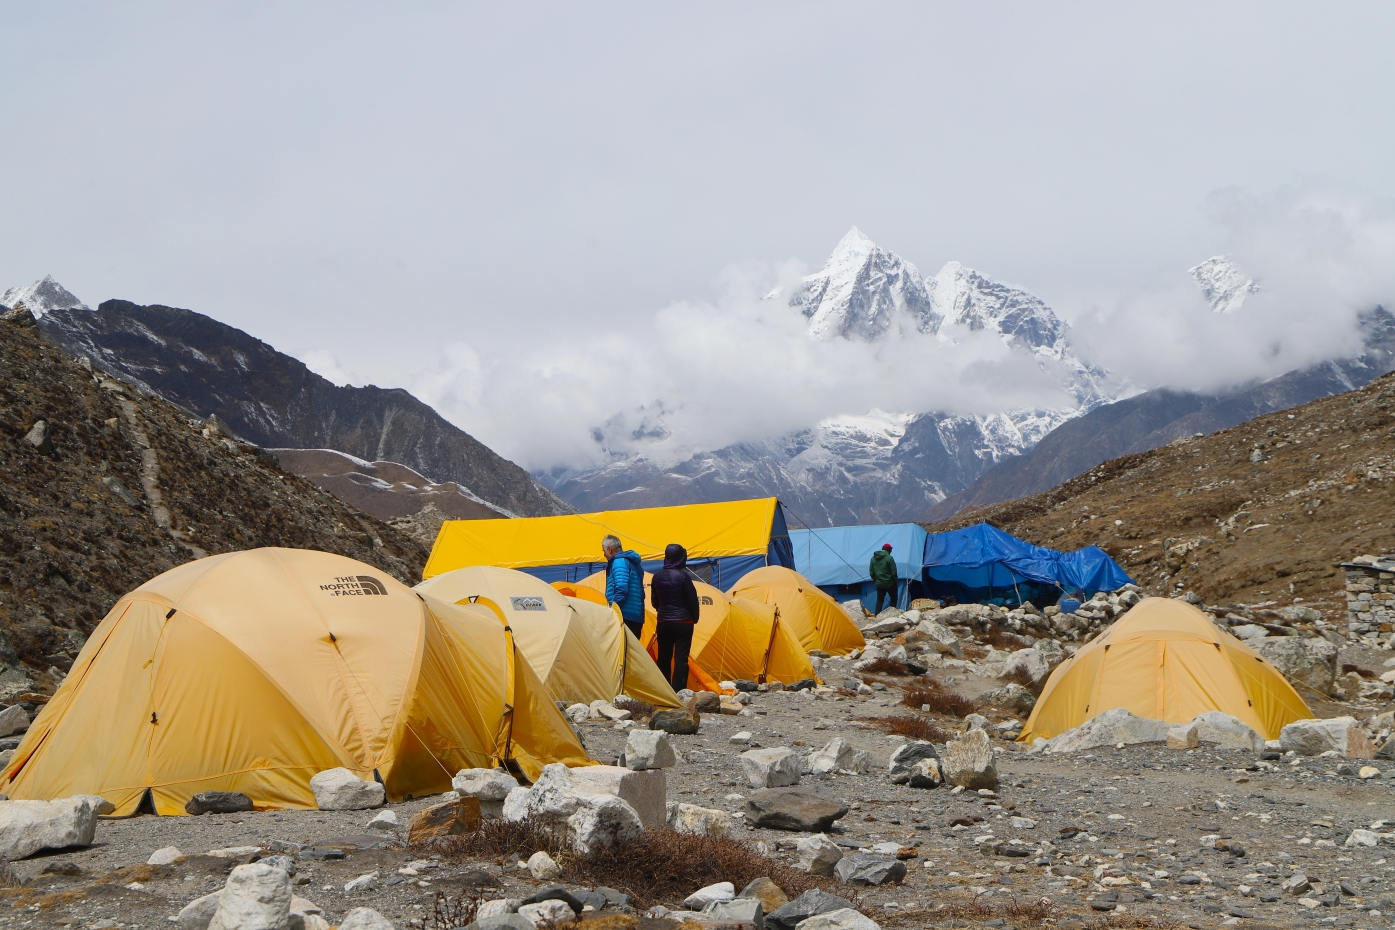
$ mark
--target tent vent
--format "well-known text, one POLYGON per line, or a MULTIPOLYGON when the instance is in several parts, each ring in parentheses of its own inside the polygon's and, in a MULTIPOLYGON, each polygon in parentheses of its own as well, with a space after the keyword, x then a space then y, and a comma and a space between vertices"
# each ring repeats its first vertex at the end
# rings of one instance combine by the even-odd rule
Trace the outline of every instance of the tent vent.
POLYGON ((167 613, 165 619, 170 619, 176 612, 178 608, 171 608, 167 613))
POLYGON ((153 725, 158 723, 158 718, 156 712, 152 711, 151 718, 151 724, 153 725))
POLYGON ((147 788, 143 793, 134 813, 136 815, 148 814, 158 816, 153 797, 153 789, 147 788))
POLYGON ((1252 700, 1247 700, 1247 705, 1253 707, 1253 703, 1252 700))
POLYGON ((337 639, 335 635, 331 632, 330 635, 329 633, 331 642, 337 643, 337 639))
POLYGON ((1107 651, 1110 647, 1111 644, 1107 643, 1104 646, 1104 650, 1107 651))
POLYGON ((378 769, 376 768, 372 772, 374 781, 385 786, 385 783, 378 769))

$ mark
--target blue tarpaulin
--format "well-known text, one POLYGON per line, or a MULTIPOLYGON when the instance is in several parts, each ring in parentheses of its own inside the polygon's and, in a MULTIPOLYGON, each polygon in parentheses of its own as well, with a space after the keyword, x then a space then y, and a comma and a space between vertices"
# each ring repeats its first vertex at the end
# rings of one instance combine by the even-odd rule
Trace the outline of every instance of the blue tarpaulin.
POLYGON ((891 544, 901 582, 898 588, 898 607, 907 607, 911 598, 920 596, 921 562, 927 534, 918 524, 906 524, 838 527, 790 530, 796 571, 839 601, 858 597, 869 609, 875 606, 876 593, 869 574, 869 564, 872 554, 887 543, 891 544))
POLYGON ((983 522, 960 530, 926 536, 922 572, 927 597, 952 597, 961 602, 991 602, 1014 605, 1029 600, 1039 604, 1053 603, 1063 595, 1087 598, 1099 591, 1112 591, 1133 581, 1109 555, 1094 545, 1067 553, 1033 545, 983 522))

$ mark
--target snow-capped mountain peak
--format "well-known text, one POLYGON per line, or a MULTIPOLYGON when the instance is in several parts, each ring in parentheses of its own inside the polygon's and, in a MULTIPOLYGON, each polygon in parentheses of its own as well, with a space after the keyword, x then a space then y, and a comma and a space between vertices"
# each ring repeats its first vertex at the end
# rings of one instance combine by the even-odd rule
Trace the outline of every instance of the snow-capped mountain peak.
POLYGON ((1259 288, 1255 281, 1243 272, 1229 255, 1222 255, 1213 257, 1190 269, 1190 273, 1203 292, 1205 298, 1215 313, 1231 313, 1240 309, 1250 294, 1258 292, 1259 288))
POLYGON ((820 272, 805 277, 789 304, 808 317, 808 333, 819 340, 840 337, 874 341, 887 332, 898 316, 905 315, 913 326, 922 332, 933 333, 938 331, 942 318, 933 312, 924 280, 914 265, 879 247, 855 226, 842 237, 820 272))
POLYGON ((49 275, 27 287, 12 287, 0 295, 0 304, 10 309, 22 302, 33 314, 37 319, 49 312, 57 310, 76 309, 89 310, 91 309, 49 275))

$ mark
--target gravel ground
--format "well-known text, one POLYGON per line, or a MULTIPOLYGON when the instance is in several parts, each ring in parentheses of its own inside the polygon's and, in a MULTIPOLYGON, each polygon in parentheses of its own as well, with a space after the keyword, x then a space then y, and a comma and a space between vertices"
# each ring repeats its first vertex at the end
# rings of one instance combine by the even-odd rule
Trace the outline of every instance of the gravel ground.
MULTIPOLYGON (((991 906, 1051 899, 1058 926, 1092 925, 1108 914, 1116 926, 1150 917, 1155 925, 1310 925, 1369 928, 1390 926, 1395 915, 1395 846, 1344 848, 1343 841, 1354 828, 1395 821, 1395 776, 1364 781, 1338 774, 1335 759, 1265 762, 1252 752, 1130 747, 1066 757, 1029 754, 1016 744, 1002 742, 997 764, 1001 782, 997 797, 895 786, 885 776, 886 759, 902 738, 886 736, 854 719, 914 713, 898 704, 899 692, 893 690, 860 697, 782 693, 753 695, 752 716, 704 715, 700 734, 672 738, 683 759, 668 775, 668 798, 739 813, 748 792, 736 758, 745 748, 784 746, 812 752, 837 735, 873 755, 874 769, 866 775, 806 776, 803 783, 823 786, 852 805, 833 837, 847 848, 891 841, 917 849, 903 884, 844 891, 886 927, 952 925, 924 908, 975 901, 991 906), (978 845, 987 836, 1046 845, 1046 854, 1014 859, 982 854, 978 845), (1280 882, 1301 869, 1314 888, 1300 897, 1281 891, 1280 882), (1243 848, 1243 856, 1215 849, 1216 839, 1243 848), (753 735, 747 746, 729 739, 743 729, 753 735)), ((284 841, 315 845, 362 833, 373 812, 282 811, 213 816, 102 821, 93 848, 40 856, 14 864, 26 885, 0 913, 5 926, 87 926, 106 918, 123 927, 162 927, 185 903, 220 887, 236 860, 202 855, 213 849, 284 841), (142 865, 154 850, 172 844, 191 857, 172 866, 152 869, 142 865)), ((342 861, 301 861, 296 893, 320 906, 332 925, 354 906, 373 906, 400 927, 430 921, 435 894, 485 886, 488 897, 524 897, 541 886, 510 862, 415 864, 415 875, 398 873, 419 857, 389 841, 379 848, 351 849, 342 861), (347 881, 377 870, 381 879, 369 890, 345 894, 347 881)), ((610 763, 625 744, 626 732, 595 722, 582 727, 593 757, 610 763)), ((795 834, 742 828, 741 837, 764 843, 771 857, 792 862, 795 834)), ((964 694, 980 693, 989 683, 969 668, 931 672, 964 694)), ((403 822, 433 799, 391 805, 403 822)), ((824 672, 830 681, 843 680, 840 661, 824 672)), ((1353 709, 1325 703, 1324 717, 1353 709)))

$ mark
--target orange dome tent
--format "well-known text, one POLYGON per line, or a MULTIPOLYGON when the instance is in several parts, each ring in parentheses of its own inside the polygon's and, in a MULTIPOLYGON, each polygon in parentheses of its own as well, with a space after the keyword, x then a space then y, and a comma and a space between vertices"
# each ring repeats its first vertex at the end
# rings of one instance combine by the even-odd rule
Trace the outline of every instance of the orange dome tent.
POLYGON ((795 633, 806 650, 821 650, 835 656, 841 656, 866 645, 863 635, 846 612, 836 601, 797 572, 781 566, 765 566, 748 573, 728 593, 729 597, 742 598, 773 606, 779 610, 781 622, 795 633))

